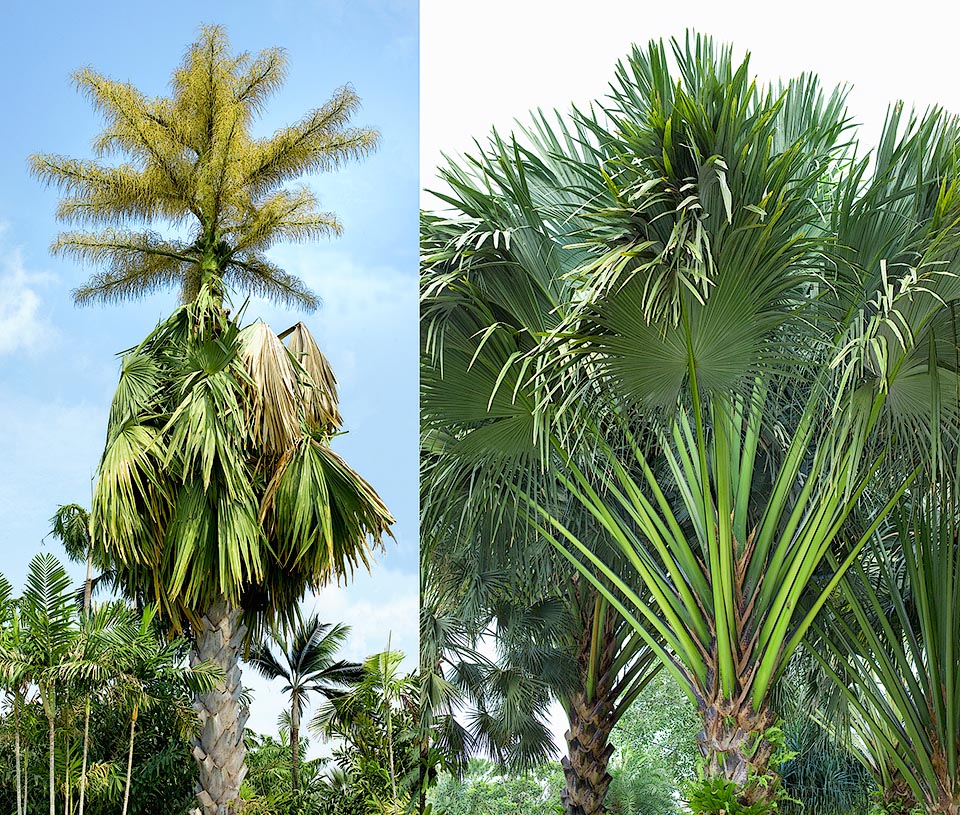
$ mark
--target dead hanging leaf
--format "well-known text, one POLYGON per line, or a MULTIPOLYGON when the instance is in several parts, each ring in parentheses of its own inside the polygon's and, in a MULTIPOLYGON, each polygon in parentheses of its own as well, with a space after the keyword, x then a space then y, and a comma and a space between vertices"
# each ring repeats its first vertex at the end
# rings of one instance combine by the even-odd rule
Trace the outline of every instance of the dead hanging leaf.
POLYGON ((297 368, 293 363, 287 348, 265 322, 258 321, 241 330, 244 363, 253 385, 253 411, 250 418, 254 442, 267 456, 278 458, 293 447, 302 435, 301 418, 304 407, 302 403, 302 388, 297 368))
POLYGON ((327 358, 323 355, 314 339, 301 321, 280 335, 281 340, 289 335, 289 351, 301 368, 305 376, 301 377, 302 399, 307 425, 328 434, 334 432, 343 424, 338 409, 337 381, 327 358))

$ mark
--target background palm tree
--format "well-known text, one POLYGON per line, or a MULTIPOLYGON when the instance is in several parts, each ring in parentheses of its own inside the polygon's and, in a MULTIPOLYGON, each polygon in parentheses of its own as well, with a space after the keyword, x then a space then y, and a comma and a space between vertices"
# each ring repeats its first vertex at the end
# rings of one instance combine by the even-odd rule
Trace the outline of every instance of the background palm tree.
POLYGON ((20 648, 20 635, 19 614, 13 595, 13 587, 7 579, 0 574, 0 666, 0 685, 12 704, 14 720, 15 788, 17 815, 23 815, 24 807, 22 796, 20 710, 23 699, 22 679, 12 670, 8 670, 5 666, 10 662, 20 662, 16 655, 20 648))
MULTIPOLYGON (((463 600, 463 613, 495 642, 509 641, 510 622, 517 622, 514 640, 537 662, 525 676, 550 678, 543 700, 559 699, 568 715, 565 800, 571 813, 602 807, 610 776, 606 769, 612 750, 608 739, 613 726, 658 667, 652 651, 534 528, 524 521, 519 492, 537 494, 581 528, 593 519, 564 498, 546 433, 550 425, 536 414, 541 397, 524 361, 537 346, 538 336, 557 330, 573 309, 578 284, 571 272, 591 260, 579 236, 590 225, 582 212, 581 189, 601 156, 584 128, 538 117, 520 139, 504 140, 494 133, 485 149, 462 166, 453 164, 440 171, 447 188, 436 195, 453 209, 450 216, 425 214, 421 219, 423 356, 421 383, 423 424, 421 452, 422 554, 425 586, 463 600), (539 632, 522 620, 540 619, 539 632), (444 573, 453 563, 456 585, 444 573)), ((535 715, 527 705, 527 726, 506 737, 513 748, 489 754, 539 763, 550 754, 535 740, 535 715)), ((595 464, 595 450, 572 439, 567 451, 595 464)), ((519 665, 502 663, 505 675, 520 678, 519 665)), ((541 738, 549 745, 552 737, 542 721, 541 738)), ((507 699, 520 700, 515 680, 507 699)), ((508 720, 520 719, 522 707, 517 707, 508 720)))
POLYGON ((48 799, 50 815, 56 815, 55 786, 56 724, 64 690, 61 666, 70 658, 78 633, 75 625, 77 613, 70 588, 70 580, 63 568, 50 553, 37 555, 31 560, 20 604, 23 623, 30 633, 24 640, 24 649, 11 655, 12 659, 4 666, 6 675, 16 682, 25 680, 36 684, 47 724, 48 750, 48 799))
POLYGON ((364 784, 365 805, 370 811, 391 815, 400 815, 411 802, 410 782, 417 769, 418 747, 415 721, 419 706, 419 680, 413 675, 400 673, 404 655, 389 648, 385 651, 369 656, 363 663, 361 680, 344 693, 329 699, 321 705, 310 724, 310 729, 324 739, 341 739, 349 753, 355 754, 352 762, 362 766, 369 777, 364 784))
POLYGON ((311 694, 316 693, 329 700, 346 692, 364 676, 361 664, 333 658, 349 636, 349 627, 342 624, 321 623, 317 614, 304 621, 300 619, 290 633, 273 637, 280 650, 280 659, 276 656, 268 642, 261 642, 252 647, 247 661, 267 679, 284 679, 282 691, 290 696, 289 732, 290 738, 292 794, 296 799, 299 785, 300 745, 300 723, 311 694))
POLYGON ((188 625, 195 644, 194 661, 213 661, 222 667, 226 682, 197 700, 201 726, 195 752, 201 771, 200 801, 205 812, 224 813, 238 796, 244 772, 238 655, 250 628, 291 616, 303 594, 368 563, 368 534, 379 545, 394 520, 371 487, 328 447, 340 424, 333 373, 302 323, 284 333, 288 347, 262 323, 243 328, 225 307, 229 288, 310 308, 317 302, 303 284, 271 263, 263 253, 277 241, 311 239, 340 230, 335 216, 318 211, 310 189, 285 186, 304 173, 328 170, 367 154, 379 141, 376 131, 346 126, 359 101, 351 88, 342 88, 324 105, 266 139, 251 136, 250 126, 284 78, 286 57, 276 48, 255 56, 232 54, 222 28, 204 27, 173 75, 171 97, 148 98, 132 87, 85 68, 74 77, 107 122, 95 146, 99 159, 79 160, 44 153, 31 159, 37 177, 65 191, 57 214, 67 222, 102 229, 61 233, 53 249, 107 267, 74 293, 78 302, 132 298, 166 285, 178 285, 184 305, 124 358, 91 510, 93 546, 111 561, 127 594, 155 603, 175 631, 188 625), (140 226, 156 223, 183 237, 171 238, 140 226), (112 166, 100 160, 113 152, 127 156, 128 162, 112 166))

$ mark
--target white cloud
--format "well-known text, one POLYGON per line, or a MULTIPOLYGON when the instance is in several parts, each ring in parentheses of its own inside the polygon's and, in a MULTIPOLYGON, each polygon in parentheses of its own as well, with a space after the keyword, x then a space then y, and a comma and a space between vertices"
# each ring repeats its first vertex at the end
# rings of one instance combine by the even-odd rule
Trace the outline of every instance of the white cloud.
POLYGON ((30 272, 26 269, 19 249, 12 249, 0 261, 0 355, 12 354, 18 351, 36 353, 48 347, 57 332, 45 316, 39 291, 55 279, 51 274, 30 272))

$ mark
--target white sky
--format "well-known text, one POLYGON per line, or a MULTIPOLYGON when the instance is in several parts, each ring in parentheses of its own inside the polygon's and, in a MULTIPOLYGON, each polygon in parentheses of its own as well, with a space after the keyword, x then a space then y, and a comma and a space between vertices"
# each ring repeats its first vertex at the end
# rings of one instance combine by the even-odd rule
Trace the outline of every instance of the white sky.
MULTIPOLYGON (((492 127, 508 133, 514 120, 526 121, 530 109, 565 110, 605 96, 616 62, 627 55, 633 42, 642 46, 654 38, 682 37, 687 27, 733 45, 738 55, 750 51, 753 72, 763 83, 809 71, 817 73, 826 87, 845 83, 853 86, 847 106, 861 127, 861 143, 871 145, 879 134, 888 103, 900 99, 921 109, 934 103, 960 114, 960 67, 956 46, 958 14, 950 4, 918 0, 902 4, 809 0, 800 3, 742 2, 590 0, 581 4, 565 0, 486 0, 469 3, 446 0, 421 0, 421 112, 420 151, 421 183, 426 189, 437 188, 435 168, 442 163, 442 153, 452 156, 471 151, 474 139, 484 142, 492 127)), ((567 725, 559 708, 555 709, 554 728, 558 744, 567 725)), ((423 193, 420 205, 431 207, 431 197, 423 193)))
POLYGON ((960 86, 956 42, 958 14, 950 4, 922 0, 900 4, 807 0, 801 3, 747 2, 705 2, 701 0, 652 3, 622 0, 594 0, 575 4, 569 0, 488 0, 473 3, 421 0, 421 182, 427 189, 435 185, 435 167, 442 161, 441 153, 453 154, 471 150, 473 138, 484 140, 493 124, 504 131, 533 108, 568 110, 571 102, 582 104, 605 95, 616 62, 627 54, 633 42, 643 45, 652 38, 682 37, 687 27, 733 44, 736 52, 751 51, 753 71, 763 82, 814 70, 828 87, 845 82, 854 85, 848 103, 853 116, 867 126, 865 135, 878 133, 888 102, 899 98, 923 108, 935 102, 960 114, 960 86))

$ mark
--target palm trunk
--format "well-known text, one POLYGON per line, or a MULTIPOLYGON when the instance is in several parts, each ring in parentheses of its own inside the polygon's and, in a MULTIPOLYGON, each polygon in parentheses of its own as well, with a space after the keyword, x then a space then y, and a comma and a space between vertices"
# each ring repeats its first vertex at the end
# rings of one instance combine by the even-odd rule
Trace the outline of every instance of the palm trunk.
POLYGON ((765 738, 766 731, 776 723, 776 717, 767 707, 755 712, 749 701, 737 702, 717 698, 699 705, 704 727, 698 736, 698 743, 704 762, 704 776, 707 780, 720 778, 734 783, 738 786, 737 799, 740 804, 746 806, 775 800, 780 779, 768 764, 776 746, 765 738))
POLYGON ((65 815, 72 815, 71 809, 72 799, 70 785, 71 753, 71 741, 68 736, 64 741, 65 775, 64 802, 64 811, 65 815))
POLYGON ((88 694, 86 699, 83 743, 81 772, 80 783, 79 808, 78 815, 84 815, 85 796, 85 792, 87 781, 87 767, 89 747, 89 730, 91 707, 90 695, 88 694))
POLYGON ((427 800, 428 773, 429 771, 429 745, 425 739, 420 751, 419 785, 418 806, 417 811, 418 815, 422 815, 426 812, 427 800))
POLYGON ((580 599, 581 632, 577 655, 580 688, 568 697, 565 704, 570 728, 566 731, 567 753, 561 761, 566 783, 561 798, 566 815, 602 815, 607 812, 604 802, 612 779, 607 770, 614 748, 609 739, 615 720, 616 697, 612 690, 616 679, 612 668, 616 658, 616 617, 606 608, 595 591, 589 589, 580 599))
POLYGON ((55 804, 55 726, 54 717, 48 713, 48 735, 49 757, 49 815, 56 815, 55 804))
POLYGON ((22 800, 21 760, 20 723, 19 692, 15 690, 14 695, 15 744, 15 761, 16 783, 17 815, 25 815, 22 800))
POLYGON ((83 610, 85 615, 89 614, 91 606, 92 594, 92 571, 93 567, 92 560, 92 545, 87 550, 87 564, 86 578, 84 586, 84 599, 83 610))
POLYGON ((611 780, 607 767, 614 748, 609 739, 612 728, 612 702, 607 698, 588 700, 585 692, 578 692, 575 697, 569 700, 569 728, 566 733, 567 753, 561 760, 567 786, 561 795, 566 815, 601 815, 606 812, 604 802, 611 780))
POLYGON ((127 764, 124 797, 122 809, 122 815, 127 815, 132 773, 132 765, 134 749, 135 728, 138 715, 138 706, 134 705, 131 718, 127 764))
POLYGON ((392 802, 395 808, 398 804, 398 792, 394 756, 394 751, 391 707, 390 700, 386 698, 386 718, 387 740, 390 776, 392 795, 392 802))
POLYGON ((28 792, 29 788, 28 779, 28 762, 30 751, 27 747, 25 750, 24 748, 23 765, 23 811, 24 815, 27 815, 28 811, 28 792))
POLYGON ((300 727, 299 694, 295 690, 292 696, 290 741, 291 749, 291 764, 292 792, 294 800, 296 799, 299 787, 299 733, 300 727))
POLYGON ((232 815, 239 807, 235 806, 246 771, 245 761, 244 728, 248 713, 240 704, 241 691, 239 657, 245 632, 240 609, 230 607, 221 598, 208 609, 197 632, 191 659, 192 665, 205 660, 212 662, 224 669, 225 679, 211 692, 197 696, 196 705, 200 726, 199 737, 194 741, 193 754, 199 765, 199 784, 197 795, 202 815, 232 815))

